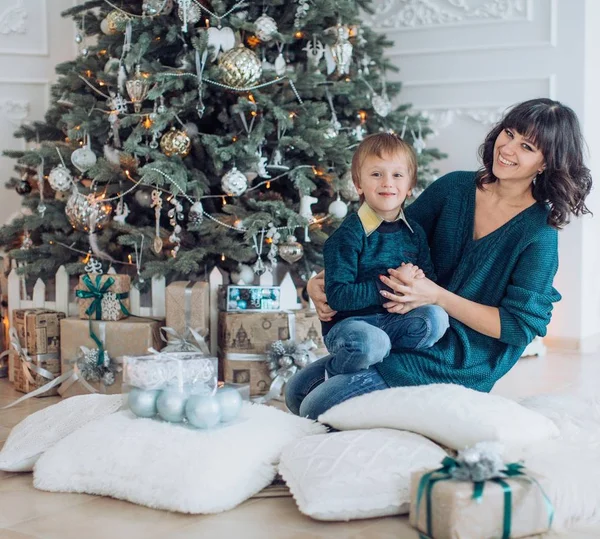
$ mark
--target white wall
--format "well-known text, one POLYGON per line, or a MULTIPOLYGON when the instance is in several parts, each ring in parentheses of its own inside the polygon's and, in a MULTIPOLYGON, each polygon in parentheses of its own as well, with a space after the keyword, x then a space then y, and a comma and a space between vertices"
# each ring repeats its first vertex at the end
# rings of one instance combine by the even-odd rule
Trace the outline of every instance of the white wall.
MULTIPOLYGON (((427 142, 450 155, 439 166, 441 172, 478 168, 477 149, 489 129, 507 107, 517 102, 536 97, 548 97, 559 100, 573 108, 580 118, 590 148, 592 172, 600 171, 600 156, 594 156, 594 150, 600 147, 598 90, 600 81, 597 52, 600 48, 600 3, 596 0, 376 0, 377 11, 367 22, 394 40, 393 61, 402 70, 393 78, 404 82, 399 101, 410 102, 429 117, 437 134, 427 142)), ((589 349, 600 343, 600 280, 597 276, 600 265, 600 202, 595 192, 589 199, 589 207, 599 215, 576 220, 560 233, 560 268, 555 283, 564 298, 556 307, 549 331, 548 343, 564 347, 589 349)))
MULTIPOLYGON (((74 4, 74 0, 0 0, 0 149, 24 149, 23 139, 15 139, 12 135, 18 125, 22 122, 42 119, 48 107, 50 83, 55 79, 54 68, 56 64, 74 57, 74 28, 71 20, 61 18, 60 13, 74 4)), ((5 157, 0 157, 0 222, 5 222, 19 209, 21 197, 14 192, 4 189, 4 181, 14 175, 14 161, 5 157)))

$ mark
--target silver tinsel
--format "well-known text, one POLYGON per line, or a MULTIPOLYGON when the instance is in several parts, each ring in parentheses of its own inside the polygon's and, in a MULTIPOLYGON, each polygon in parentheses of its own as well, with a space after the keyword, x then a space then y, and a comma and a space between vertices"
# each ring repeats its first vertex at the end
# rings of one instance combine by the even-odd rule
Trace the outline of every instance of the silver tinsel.
POLYGON ((497 477, 503 477, 502 470, 506 467, 501 457, 501 452, 502 446, 496 442, 479 442, 473 446, 459 451, 455 460, 459 463, 459 467, 453 469, 451 472, 452 477, 459 480, 464 480, 476 482, 480 482, 497 477))

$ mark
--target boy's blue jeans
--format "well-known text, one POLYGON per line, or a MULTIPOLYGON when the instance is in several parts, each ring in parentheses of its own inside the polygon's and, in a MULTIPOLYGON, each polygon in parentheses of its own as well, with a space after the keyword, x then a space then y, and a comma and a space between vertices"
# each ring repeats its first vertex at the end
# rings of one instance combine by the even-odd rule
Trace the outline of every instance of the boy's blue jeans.
POLYGON ((331 354, 318 360, 296 373, 286 384, 285 393, 287 407, 292 413, 316 420, 320 414, 337 404, 356 396, 374 391, 389 388, 373 365, 383 360, 389 353, 391 349, 415 349, 429 347, 442 337, 448 327, 448 317, 446 311, 436 306, 428 305, 415 309, 404 315, 390 314, 386 313, 346 319, 334 325, 325 338, 325 342, 331 354))

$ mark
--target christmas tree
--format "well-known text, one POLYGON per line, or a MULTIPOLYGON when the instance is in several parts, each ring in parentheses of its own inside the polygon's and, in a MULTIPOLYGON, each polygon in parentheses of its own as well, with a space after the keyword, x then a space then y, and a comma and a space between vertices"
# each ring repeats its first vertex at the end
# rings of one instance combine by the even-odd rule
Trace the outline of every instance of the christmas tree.
POLYGON ((426 121, 403 106, 391 105, 401 88, 399 83, 386 83, 386 74, 394 68, 383 54, 391 42, 361 24, 361 10, 370 10, 368 0, 275 0, 270 2, 223 0, 90 0, 63 13, 77 22, 77 59, 57 66, 58 79, 52 90, 52 102, 44 121, 21 127, 16 135, 30 143, 27 151, 6 153, 17 160, 18 179, 10 179, 8 187, 18 189, 29 212, 0 229, 0 244, 19 264, 21 271, 30 276, 52 276, 63 263, 69 273, 80 273, 89 258, 145 279, 157 274, 172 278, 205 276, 215 265, 230 272, 244 262, 259 274, 279 263, 304 280, 322 263, 322 244, 358 198, 348 171, 353 151, 365 134, 383 130, 395 132, 413 143, 419 157, 419 186, 421 190, 434 176, 433 162, 442 155, 425 147, 426 121))

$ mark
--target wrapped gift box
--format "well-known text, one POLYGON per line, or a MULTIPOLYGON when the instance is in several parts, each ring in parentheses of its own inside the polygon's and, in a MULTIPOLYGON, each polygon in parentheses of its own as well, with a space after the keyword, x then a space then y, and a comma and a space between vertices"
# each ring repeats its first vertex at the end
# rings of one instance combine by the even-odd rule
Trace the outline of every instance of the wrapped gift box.
POLYGON ((314 342, 317 348, 312 350, 317 358, 323 357, 328 353, 323 340, 321 323, 315 310, 306 310, 296 311, 295 316, 295 334, 294 339, 298 345, 311 339, 314 342))
POLYGON ((86 320, 91 317, 94 320, 116 321, 127 317, 130 310, 130 300, 129 295, 131 284, 129 275, 113 274, 86 274, 80 276, 79 283, 76 293, 78 299, 79 317, 86 320), (85 297, 93 293, 102 293, 101 299, 98 297, 85 297), (89 316, 86 311, 91 307, 94 302, 94 310, 89 316), (109 279, 113 284, 108 285, 109 279), (125 312, 121 307, 125 307, 125 312))
POLYGON ((280 298, 281 294, 280 287, 276 286, 255 286, 227 285, 219 288, 219 309, 223 311, 234 312, 248 312, 255 311, 264 312, 281 311, 280 298))
MULTIPOLYGON (((191 328, 207 334, 210 326, 209 295, 209 288, 207 282, 199 281, 177 281, 168 285, 166 289, 166 326, 173 328, 183 338, 186 328, 191 328)), ((209 342, 207 337, 204 338, 209 342)))
MULTIPOLYGON (((504 502, 504 491, 502 486, 492 480, 486 481, 481 502, 473 499, 473 483, 469 481, 461 481, 453 479, 436 481, 432 489, 431 504, 431 526, 430 535, 433 539, 478 538, 500 538, 503 534, 504 502)), ((520 538, 547 532, 549 527, 549 514, 542 492, 538 486, 524 477, 502 479, 510 485, 512 494, 510 538, 520 538)), ((427 471, 413 472, 411 483, 410 524, 427 535, 427 499, 424 493, 417 515, 417 496, 420 480, 427 471)))
MULTIPOLYGON (((43 309, 20 309, 13 311, 13 327, 16 331, 20 345, 27 353, 34 364, 50 372, 55 378, 61 374, 60 351, 60 321, 65 318, 64 313, 43 309)), ((15 351, 11 356, 10 367, 12 371, 11 379, 16 390, 28 393, 48 383, 49 379, 30 371, 33 384, 22 368, 22 363, 15 351)), ((58 389, 54 388, 42 394, 42 396, 56 395, 58 389)))
POLYGON ((250 396, 264 395, 268 392, 271 382, 268 366, 266 362, 266 352, 269 346, 276 340, 288 340, 290 336, 290 318, 293 314, 278 312, 233 313, 221 312, 219 318, 218 352, 222 377, 224 381, 239 384, 250 384, 250 396))
MULTIPOLYGON (((165 324, 161 321, 136 317, 132 317, 116 322, 91 321, 93 333, 103 342, 104 347, 112 361, 121 363, 124 356, 140 356, 147 355, 149 347, 159 351, 162 346, 159 329, 165 324)), ((89 321, 75 318, 67 318, 61 321, 61 359, 63 374, 74 368, 74 363, 81 354, 81 345, 91 350, 98 347, 91 337, 89 331, 89 321)), ((63 397, 89 393, 84 384, 69 379, 62 384, 59 391, 63 397)), ((99 382, 90 382, 91 386, 98 392, 113 394, 122 393, 122 372, 117 375, 114 385, 106 386, 99 382)))

